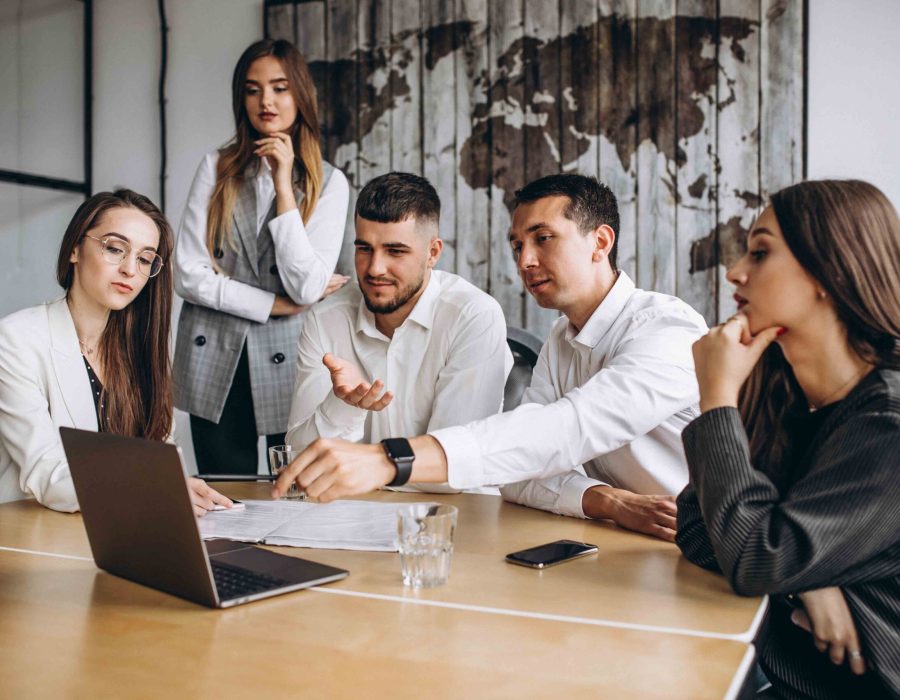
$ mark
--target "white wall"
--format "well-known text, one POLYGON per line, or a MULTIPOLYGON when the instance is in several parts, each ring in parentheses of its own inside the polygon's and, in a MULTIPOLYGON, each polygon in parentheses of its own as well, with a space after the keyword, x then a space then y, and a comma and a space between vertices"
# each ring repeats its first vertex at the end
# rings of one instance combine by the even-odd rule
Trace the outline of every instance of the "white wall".
POLYGON ((811 0, 810 7, 808 137, 808 178, 849 177, 865 179, 882 189, 896 207, 900 209, 900 150, 897 146, 900 123, 900 56, 897 29, 900 24, 900 2, 896 0, 869 0, 851 4, 843 0, 811 0))

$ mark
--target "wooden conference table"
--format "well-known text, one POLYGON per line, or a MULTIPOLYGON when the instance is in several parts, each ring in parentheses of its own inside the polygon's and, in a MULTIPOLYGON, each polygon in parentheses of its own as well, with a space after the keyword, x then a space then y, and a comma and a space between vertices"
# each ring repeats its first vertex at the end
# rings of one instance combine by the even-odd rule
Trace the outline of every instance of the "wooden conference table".
MULTIPOLYGON (((735 597, 722 578, 685 562, 675 546, 600 523, 566 518, 506 503, 496 496, 380 493, 369 498, 394 501, 434 500, 457 505, 460 513, 450 580, 446 586, 417 592, 403 587, 397 554, 287 548, 275 550, 350 569, 350 577, 339 582, 222 611, 211 610, 96 570, 79 515, 58 514, 27 500, 0 506, 0 695, 7 697, 346 697, 493 697, 736 698, 754 658, 752 643, 765 611, 765 599, 735 597), (600 553, 541 571, 509 565, 502 558, 509 552, 564 537, 598 544, 600 553)), ((268 484, 222 484, 216 488, 237 498, 266 498, 268 484)))

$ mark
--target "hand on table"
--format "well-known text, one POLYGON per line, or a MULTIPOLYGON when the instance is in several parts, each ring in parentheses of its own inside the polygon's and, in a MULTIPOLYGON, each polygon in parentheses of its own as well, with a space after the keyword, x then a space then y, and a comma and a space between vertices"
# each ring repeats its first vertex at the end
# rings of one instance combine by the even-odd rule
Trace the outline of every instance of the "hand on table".
POLYGON ((737 313, 722 324, 711 329, 709 333, 695 342, 692 349, 700 392, 700 407, 703 412, 722 406, 736 406, 740 389, 764 351, 784 330, 779 327, 769 327, 751 336, 749 329, 749 320, 745 314, 737 313))
POLYGON ((310 499, 323 503, 346 497, 368 493, 377 490, 393 480, 396 474, 396 467, 388 458, 382 446, 355 443, 337 439, 320 438, 309 445, 280 475, 275 483, 272 494, 273 498, 281 498, 294 480, 310 499))
POLYGON ((837 665, 842 665, 846 660, 854 674, 861 675, 865 673, 865 662, 860 650, 860 642, 852 616, 840 587, 829 587, 798 594, 806 610, 795 610, 791 616, 792 622, 812 634, 816 648, 821 652, 828 652, 832 662, 837 665))
POLYGON ((585 491, 582 500, 582 507, 586 516, 593 519, 610 519, 623 528, 650 535, 671 542, 675 542, 677 508, 674 495, 643 495, 607 486, 596 486, 585 491))
POLYGON ((371 384, 364 379, 356 366, 352 363, 329 353, 323 357, 323 363, 330 372, 334 394, 346 403, 365 410, 380 411, 389 405, 393 397, 391 391, 384 391, 384 384, 380 379, 371 384))
POLYGON ((224 506, 226 508, 230 508, 234 505, 231 500, 206 484, 203 480, 194 477, 190 477, 189 482, 190 494, 195 516, 199 518, 204 516, 207 512, 213 510, 216 505, 224 506))

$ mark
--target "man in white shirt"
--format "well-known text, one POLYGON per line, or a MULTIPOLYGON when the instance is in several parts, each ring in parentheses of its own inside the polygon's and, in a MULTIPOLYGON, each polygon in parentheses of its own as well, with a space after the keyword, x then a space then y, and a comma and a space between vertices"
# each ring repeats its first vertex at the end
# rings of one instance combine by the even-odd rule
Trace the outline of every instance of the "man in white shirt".
POLYGON ((506 498, 568 515, 613 520, 621 526, 673 541, 676 526, 674 497, 687 482, 687 472, 680 432, 697 414, 698 391, 690 346, 708 330, 701 316, 677 298, 636 289, 630 279, 616 268, 616 242, 619 224, 616 200, 610 190, 592 178, 567 174, 541 178, 517 192, 509 240, 525 287, 541 306, 562 311, 542 351, 529 390, 517 410, 464 425, 437 430, 408 441, 412 464, 404 451, 324 440, 309 446, 276 484, 275 493, 283 492, 293 477, 314 497, 326 501, 411 478, 416 482, 445 481, 458 489, 484 484, 510 484, 503 489, 506 498))
MULTIPOLYGON (((287 442, 300 450, 319 438, 340 438, 351 441, 378 442, 393 435, 414 435, 496 414, 501 408, 505 379, 512 365, 502 310, 494 299, 457 275, 433 269, 443 248, 439 233, 440 200, 434 188, 422 177, 405 173, 390 173, 373 179, 361 191, 356 204, 355 264, 359 285, 349 285, 309 311, 299 341, 298 370, 288 425, 287 442)), ((452 491, 445 485, 428 485, 428 491, 452 491)))

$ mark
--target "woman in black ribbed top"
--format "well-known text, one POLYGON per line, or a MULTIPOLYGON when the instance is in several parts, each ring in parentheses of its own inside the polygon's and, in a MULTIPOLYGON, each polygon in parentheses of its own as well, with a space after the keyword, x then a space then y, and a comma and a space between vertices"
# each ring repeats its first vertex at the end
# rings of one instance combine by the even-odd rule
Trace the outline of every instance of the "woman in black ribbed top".
POLYGON ((737 291, 738 313, 693 346, 703 414, 682 433, 691 481, 678 498, 678 544, 687 558, 701 566, 722 572, 739 595, 772 595, 770 622, 759 649, 760 663, 779 698, 900 698, 900 219, 880 190, 860 181, 819 181, 798 184, 776 193, 749 233, 747 253, 727 274, 737 291))

